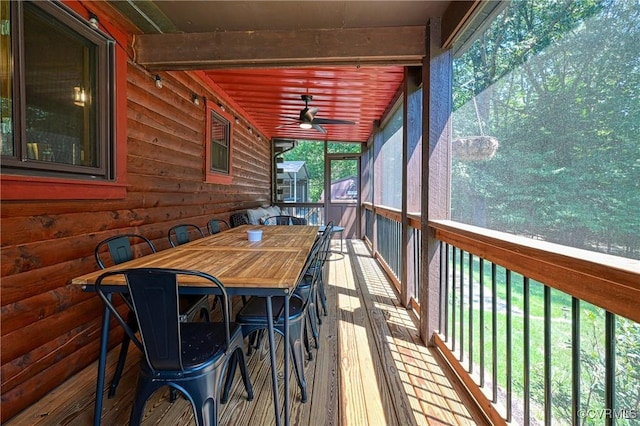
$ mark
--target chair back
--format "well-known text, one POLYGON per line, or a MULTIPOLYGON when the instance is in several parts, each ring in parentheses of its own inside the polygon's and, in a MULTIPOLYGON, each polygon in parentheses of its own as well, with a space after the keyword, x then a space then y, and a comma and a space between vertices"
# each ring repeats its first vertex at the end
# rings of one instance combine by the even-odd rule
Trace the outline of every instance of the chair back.
POLYGON ((244 213, 235 213, 230 216, 230 223, 232 227, 237 227, 243 225, 250 224, 248 217, 246 212, 244 213))
POLYGON ((197 276, 209 281, 217 288, 220 294, 226 335, 226 347, 229 347, 230 336, 229 325, 228 296, 222 283, 213 276, 197 271, 155 268, 136 268, 107 272, 98 277, 95 284, 96 292, 136 346, 144 353, 149 367, 154 371, 184 371, 179 305, 179 293, 178 280, 180 276, 197 276), (122 316, 103 289, 103 281, 112 275, 124 275, 133 310, 135 314, 141 337, 138 338, 127 322, 122 316))
POLYGON ((96 262, 101 269, 106 268, 103 257, 103 248, 107 246, 108 252, 114 265, 116 265, 130 260, 134 258, 131 242, 136 240, 140 240, 148 246, 152 253, 156 252, 155 246, 153 244, 150 240, 142 235, 136 234, 119 234, 106 239, 97 244, 94 251, 94 255, 96 262))
POLYGON ((302 270, 303 271, 297 282, 296 287, 292 293, 294 296, 298 297, 302 294, 307 294, 307 300, 303 300, 305 306, 308 302, 308 297, 311 292, 297 292, 298 287, 310 285, 313 286, 315 285, 319 276, 318 269, 313 267, 319 260, 319 256, 321 255, 322 243, 322 239, 316 239, 309 254, 306 259, 305 264, 302 270))
POLYGON ((272 216, 265 219, 264 218, 263 224, 266 225, 293 225, 293 219, 295 219, 291 216, 283 215, 279 215, 277 216, 272 216))
POLYGON ((230 229, 230 225, 225 220, 219 219, 212 219, 207 223, 207 227, 210 235, 213 235, 220 232, 225 229, 230 229))
POLYGON ((191 241, 191 231, 195 231, 200 237, 204 237, 205 235, 203 231, 197 225, 189 224, 181 224, 173 226, 169 229, 168 234, 168 238, 171 245, 173 247, 184 244, 191 241))
POLYGON ((321 238, 323 240, 322 255, 321 261, 322 259, 323 263, 327 258, 329 254, 330 250, 331 241, 334 225, 333 221, 330 221, 326 226, 321 238))

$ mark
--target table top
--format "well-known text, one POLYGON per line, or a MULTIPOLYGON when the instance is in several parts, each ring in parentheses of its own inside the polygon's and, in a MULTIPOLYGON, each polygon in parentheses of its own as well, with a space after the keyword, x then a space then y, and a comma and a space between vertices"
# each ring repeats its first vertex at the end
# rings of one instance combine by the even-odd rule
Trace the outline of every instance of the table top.
MULTIPOLYGON (((266 226, 244 225, 175 247, 90 273, 73 279, 71 283, 84 286, 94 284, 98 276, 107 271, 131 268, 168 268, 197 270, 215 276, 228 288, 238 287, 291 288, 295 286, 318 232, 318 226, 266 226), (248 242, 247 233, 249 229, 259 229, 263 231, 262 241, 248 242)), ((210 282, 201 281, 198 277, 184 276, 179 284, 193 287, 210 286, 210 282)), ((114 285, 124 285, 123 276, 112 276, 106 283, 114 285)))

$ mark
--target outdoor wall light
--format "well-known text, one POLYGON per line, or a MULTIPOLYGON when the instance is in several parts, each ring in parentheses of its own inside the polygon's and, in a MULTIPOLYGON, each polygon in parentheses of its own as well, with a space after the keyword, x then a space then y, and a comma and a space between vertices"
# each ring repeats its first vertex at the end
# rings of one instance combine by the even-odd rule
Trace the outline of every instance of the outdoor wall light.
POLYGON ((73 100, 75 105, 79 106, 84 107, 87 100, 87 96, 85 90, 79 86, 75 86, 73 89, 73 100))
POLYGON ((225 106, 221 103, 219 103, 219 107, 222 111, 226 111, 226 110, 225 106))
POLYGON ((248 127, 248 129, 249 133, 253 134, 253 131, 251 127, 248 127))
POLYGON ((235 123, 238 124, 239 124, 240 121, 238 117, 235 117, 235 123))
POLYGON ((161 89, 163 86, 163 84, 160 76, 156 74, 155 77, 155 84, 157 88, 161 89))
POLYGON ((90 12, 89 15, 89 22, 90 26, 94 28, 94 29, 98 29, 99 23, 98 17, 93 13, 90 12))
POLYGON ((192 100, 195 105, 199 105, 200 104, 200 100, 197 94, 193 93, 192 96, 192 100))

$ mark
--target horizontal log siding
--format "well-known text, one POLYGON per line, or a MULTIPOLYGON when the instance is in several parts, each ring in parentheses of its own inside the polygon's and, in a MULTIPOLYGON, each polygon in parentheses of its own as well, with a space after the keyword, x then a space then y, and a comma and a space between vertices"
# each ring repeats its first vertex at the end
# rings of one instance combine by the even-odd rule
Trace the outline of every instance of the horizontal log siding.
POLYGON ((231 185, 204 184, 205 104, 195 105, 191 100, 192 93, 207 97, 207 102, 219 103, 220 99, 197 74, 185 72, 162 72, 163 89, 155 88, 154 74, 129 61, 127 73, 127 164, 117 167, 126 167, 128 191, 125 199, 103 201, 1 201, 0 212, 2 223, 0 263, 1 285, 1 332, 0 341, 2 401, 2 423, 95 360, 98 354, 100 323, 102 307, 97 297, 68 284, 71 278, 96 270, 93 251, 98 242, 116 233, 133 232, 144 234, 161 250, 169 247, 166 235, 168 228, 180 222, 194 223, 204 228, 211 217, 228 218, 231 213, 270 203, 270 147, 266 136, 258 140, 256 131, 249 132, 250 125, 238 110, 230 112, 241 119, 234 127, 232 168, 233 180, 231 185))

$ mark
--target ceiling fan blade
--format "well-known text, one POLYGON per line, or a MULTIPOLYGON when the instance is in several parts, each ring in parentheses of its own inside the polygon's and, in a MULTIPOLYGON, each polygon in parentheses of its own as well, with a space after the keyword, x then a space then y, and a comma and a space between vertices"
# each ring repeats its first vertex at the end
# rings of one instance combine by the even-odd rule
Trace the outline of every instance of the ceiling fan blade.
POLYGON ((276 129, 280 129, 282 128, 296 125, 297 127, 298 123, 297 120, 294 122, 288 123, 279 125, 274 128, 276 129))
POLYGON ((312 126, 314 129, 326 134, 328 132, 323 127, 318 124, 314 123, 312 123, 312 126))
POLYGON ((281 118, 284 118, 291 121, 297 122, 300 120, 296 117, 289 116, 278 114, 277 116, 281 118))
POLYGON ((336 119, 316 118, 312 121, 312 124, 347 124, 351 125, 355 124, 355 122, 347 120, 336 119))

